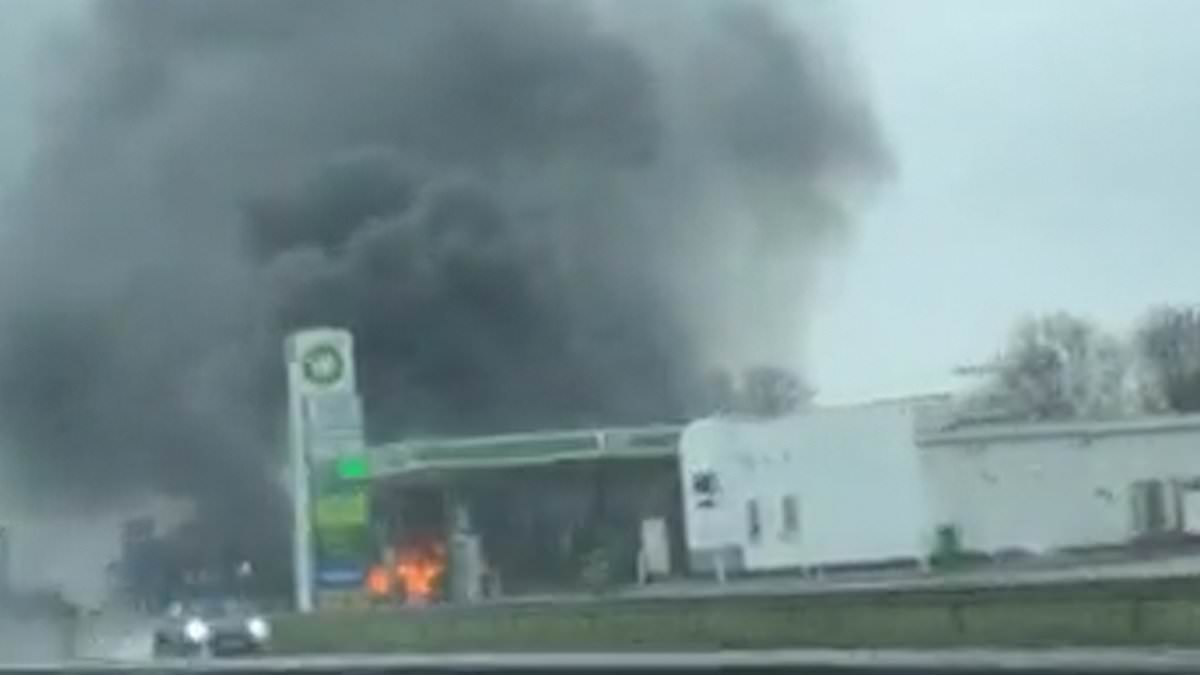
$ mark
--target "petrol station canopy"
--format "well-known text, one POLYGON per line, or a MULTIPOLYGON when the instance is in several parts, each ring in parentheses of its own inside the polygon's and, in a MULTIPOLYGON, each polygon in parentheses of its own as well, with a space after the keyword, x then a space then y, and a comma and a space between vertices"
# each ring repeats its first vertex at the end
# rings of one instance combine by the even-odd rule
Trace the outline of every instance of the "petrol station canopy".
POLYGON ((678 442, 682 427, 675 425, 658 425, 641 427, 542 432, 448 439, 409 440, 369 447, 370 478, 395 478, 451 472, 541 466, 564 463, 630 459, 674 459, 678 453, 678 442))

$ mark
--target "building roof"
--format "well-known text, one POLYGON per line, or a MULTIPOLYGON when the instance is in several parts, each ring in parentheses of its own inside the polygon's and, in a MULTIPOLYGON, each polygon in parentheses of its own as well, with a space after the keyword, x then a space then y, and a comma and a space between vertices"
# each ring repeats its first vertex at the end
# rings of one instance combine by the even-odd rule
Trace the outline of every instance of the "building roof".
POLYGON ((522 466, 547 465, 565 462, 628 459, 671 458, 677 455, 678 440, 682 427, 674 425, 657 425, 643 427, 558 431, 447 439, 408 440, 369 448, 372 476, 383 477, 425 471, 507 468, 522 466))
MULTIPOLYGON (((679 440, 683 427, 679 425, 653 425, 649 426, 538 432, 471 437, 414 439, 368 447, 372 478, 397 477, 415 473, 494 469, 550 465, 570 462, 645 459, 670 459, 678 456, 679 440)), ((914 429, 916 444, 925 447, 1007 440, 1071 437, 1090 438, 1130 434, 1200 431, 1200 414, 1151 416, 1113 420, 1082 420, 1055 422, 992 423, 956 425, 949 423, 949 417, 938 414, 941 405, 917 406, 922 409, 914 429)), ((937 404, 941 397, 914 397, 906 399, 871 402, 865 405, 937 404)), ((863 407, 859 406, 831 406, 835 409, 863 407)))
POLYGON ((1075 437, 1088 439, 1109 436, 1190 431, 1200 431, 1200 414, 1172 414, 1119 419, 1042 422, 993 423, 950 425, 939 428, 919 428, 917 434, 917 445, 928 446, 948 445, 968 442, 1075 437))

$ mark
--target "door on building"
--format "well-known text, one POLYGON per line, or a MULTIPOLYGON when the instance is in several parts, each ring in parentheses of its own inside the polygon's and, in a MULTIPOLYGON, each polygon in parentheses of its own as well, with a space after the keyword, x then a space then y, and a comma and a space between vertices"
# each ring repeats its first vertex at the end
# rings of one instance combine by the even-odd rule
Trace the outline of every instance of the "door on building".
POLYGON ((1180 500, 1182 520, 1181 526, 1183 531, 1190 535, 1200 536, 1200 486, 1193 484, 1180 487, 1180 500))
POLYGON ((1169 530, 1168 512, 1164 482, 1160 480, 1142 480, 1132 484, 1130 493, 1132 510, 1133 530, 1135 537, 1141 537, 1161 534, 1169 530))
POLYGON ((667 521, 663 518, 647 518, 641 522, 641 549, 643 565, 643 573, 646 578, 661 578, 670 574, 670 552, 667 521))

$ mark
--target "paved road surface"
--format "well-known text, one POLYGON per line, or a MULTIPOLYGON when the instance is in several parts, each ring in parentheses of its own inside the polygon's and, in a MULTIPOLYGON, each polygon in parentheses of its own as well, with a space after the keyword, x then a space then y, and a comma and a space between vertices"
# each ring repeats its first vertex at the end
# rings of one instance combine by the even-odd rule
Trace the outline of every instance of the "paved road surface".
POLYGON ((1117 672, 1200 673, 1200 650, 1105 649, 998 650, 990 649, 940 650, 803 650, 735 651, 679 653, 601 653, 555 654, 474 653, 427 655, 356 655, 214 660, 202 663, 179 661, 157 663, 109 661, 72 663, 71 668, 78 671, 113 669, 148 672, 167 667, 202 667, 206 670, 251 670, 299 672, 331 671, 370 672, 390 669, 439 670, 505 668, 514 670, 560 672, 567 668, 646 669, 679 669, 712 670, 717 668, 770 667, 820 670, 824 668, 948 672, 964 669, 1023 670, 1056 671, 1066 673, 1113 673, 1117 672))

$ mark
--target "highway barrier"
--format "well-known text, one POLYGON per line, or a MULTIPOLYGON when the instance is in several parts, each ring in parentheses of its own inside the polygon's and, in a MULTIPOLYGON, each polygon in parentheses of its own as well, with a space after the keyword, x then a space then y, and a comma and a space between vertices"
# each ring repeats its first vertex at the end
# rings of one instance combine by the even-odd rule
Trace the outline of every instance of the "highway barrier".
POLYGON ((277 618, 275 648, 279 653, 438 651, 770 649, 792 647, 919 647, 984 646, 991 647, 1200 645, 1200 577, 1145 580, 1115 580, 1028 585, 824 592, 783 595, 729 595, 681 598, 604 599, 450 607, 321 612, 277 618))

